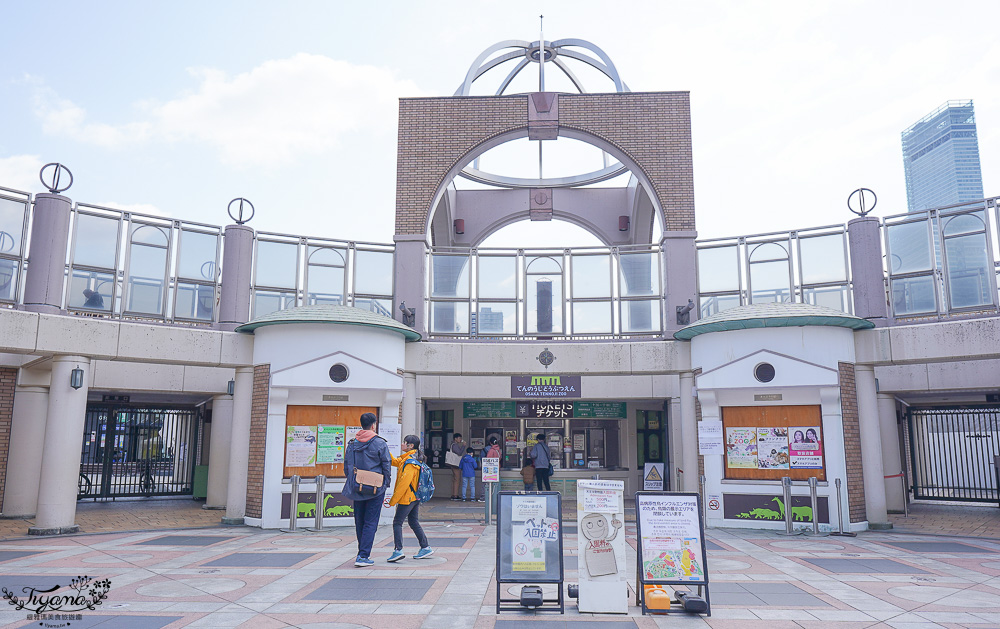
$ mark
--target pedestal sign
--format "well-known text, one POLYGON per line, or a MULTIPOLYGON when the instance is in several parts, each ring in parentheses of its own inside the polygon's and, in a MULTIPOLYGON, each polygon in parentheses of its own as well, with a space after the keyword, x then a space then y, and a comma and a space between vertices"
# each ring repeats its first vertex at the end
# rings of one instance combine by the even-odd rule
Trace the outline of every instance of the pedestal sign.
POLYGON ((498 614, 502 611, 522 611, 519 600, 509 598, 508 588, 510 584, 553 584, 558 592, 555 599, 548 598, 536 611, 557 611, 564 614, 563 582, 564 578, 561 508, 561 495, 557 492, 502 492, 498 493, 496 586, 497 590, 496 609, 498 614))
POLYGON ((595 613, 628 613, 628 584, 626 578, 626 546, 624 524, 624 481, 578 480, 577 485, 579 588, 578 606, 580 612, 595 613))
MULTIPOLYGON (((711 615, 708 587, 707 555, 700 497, 698 493, 646 492, 636 492, 637 551, 637 603, 641 606, 643 615, 647 613, 644 584, 697 586, 699 596, 704 587, 704 597, 707 604, 706 615, 711 615)), ((683 612, 683 609, 672 609, 666 613, 683 612)))

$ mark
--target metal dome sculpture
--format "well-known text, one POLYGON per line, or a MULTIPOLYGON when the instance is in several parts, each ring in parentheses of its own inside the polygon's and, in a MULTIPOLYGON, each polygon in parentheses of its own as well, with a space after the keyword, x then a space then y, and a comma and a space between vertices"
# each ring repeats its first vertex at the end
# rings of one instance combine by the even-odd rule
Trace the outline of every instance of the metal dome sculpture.
MULTIPOLYGON (((572 38, 548 41, 541 37, 533 42, 522 40, 509 40, 496 43, 483 51, 471 65, 462 83, 456 91, 454 96, 470 96, 473 84, 487 73, 506 64, 514 64, 495 92, 496 96, 504 95, 514 79, 532 64, 537 64, 539 76, 538 91, 545 91, 545 65, 552 65, 564 75, 580 93, 588 93, 582 82, 566 60, 574 60, 592 67, 612 81, 618 94, 630 92, 611 59, 601 48, 586 40, 572 38)), ((627 167, 603 152, 604 167, 594 171, 556 178, 519 178, 490 173, 479 169, 479 157, 459 173, 463 178, 489 185, 510 188, 566 187, 587 185, 611 179, 627 171, 627 167)))

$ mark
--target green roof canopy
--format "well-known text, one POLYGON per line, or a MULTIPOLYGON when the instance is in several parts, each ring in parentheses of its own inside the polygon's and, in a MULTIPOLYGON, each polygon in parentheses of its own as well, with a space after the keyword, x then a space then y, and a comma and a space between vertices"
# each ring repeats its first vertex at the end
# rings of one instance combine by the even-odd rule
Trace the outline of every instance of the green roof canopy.
POLYGON ((688 340, 698 335, 713 332, 743 329, 780 327, 821 326, 843 327, 856 330, 875 328, 874 323, 838 310, 809 304, 795 303, 765 303, 747 305, 729 309, 700 320, 675 332, 673 337, 679 340, 688 340))
POLYGON ((328 305, 312 305, 280 310, 264 315, 237 327, 235 331, 250 333, 260 327, 271 325, 313 323, 356 325, 382 328, 402 334, 407 341, 416 341, 421 339, 421 335, 413 329, 389 317, 359 308, 346 306, 328 305))

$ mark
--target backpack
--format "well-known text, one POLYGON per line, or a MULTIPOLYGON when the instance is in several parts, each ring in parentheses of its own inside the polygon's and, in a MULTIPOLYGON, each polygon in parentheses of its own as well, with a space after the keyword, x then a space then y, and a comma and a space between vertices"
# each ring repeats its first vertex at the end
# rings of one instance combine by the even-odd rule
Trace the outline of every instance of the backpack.
POLYGON ((431 499, 434 493, 435 489, 432 470, 426 464, 411 458, 406 463, 418 466, 419 470, 418 480, 415 488, 413 488, 415 496, 419 502, 424 503, 431 499))

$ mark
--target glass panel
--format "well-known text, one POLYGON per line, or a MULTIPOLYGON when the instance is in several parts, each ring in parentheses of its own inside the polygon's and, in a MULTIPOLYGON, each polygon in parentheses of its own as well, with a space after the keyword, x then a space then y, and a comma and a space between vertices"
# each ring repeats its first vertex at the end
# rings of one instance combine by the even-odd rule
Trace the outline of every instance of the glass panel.
POLYGON ((129 276, 133 278, 152 279, 162 282, 166 274, 167 250, 163 248, 139 244, 131 247, 129 258, 129 276))
POLYGON ((435 333, 448 334, 467 334, 469 329, 469 304, 465 302, 431 302, 431 331, 435 333))
POLYGON ((131 240, 132 244, 139 243, 166 247, 168 243, 168 236, 164 228, 150 225, 134 225, 133 227, 131 240))
POLYGON ((737 246, 698 249, 698 268, 699 292, 715 292, 739 290, 739 263, 737 246))
POLYGON ((926 221, 915 222, 888 226, 889 253, 891 258, 889 266, 891 274, 901 274, 929 270, 931 269, 932 259, 928 230, 926 221))
POLYGON ((503 303, 481 302, 477 305, 479 309, 476 318, 472 323, 472 335, 478 335, 500 334, 507 335, 516 334, 516 303, 503 303))
POLYGON ((621 301, 622 323, 621 321, 622 333, 651 332, 657 332, 661 330, 660 311, 660 300, 645 300, 633 301, 621 301))
POLYGON ((116 258, 118 239, 119 220, 100 217, 78 213, 76 218, 75 245, 73 264, 107 268, 116 268, 116 258))
POLYGON ((573 307, 573 334, 613 334, 611 301, 603 302, 574 302, 573 307))
POLYGON ((777 261, 759 262, 750 264, 750 285, 752 290, 751 303, 775 302, 785 302, 790 301, 789 272, 788 262, 784 260, 777 261))
POLYGON ((934 282, 931 276, 892 280, 892 295, 893 311, 896 316, 912 314, 936 312, 936 305, 934 293, 934 282))
POLYGON ((296 288, 298 244, 292 243, 283 243, 263 241, 259 240, 257 249, 256 272, 255 286, 268 286, 284 288, 296 288))
POLYGON ((803 290, 803 295, 805 303, 826 307, 841 311, 848 312, 849 298, 847 287, 825 287, 823 288, 807 288, 803 290))
POLYGON ((18 282, 19 261, 4 259, 0 259, 0 300, 7 301, 14 301, 16 289, 18 282))
POLYGON ((734 295, 704 296, 699 296, 700 312, 700 318, 704 318, 740 305, 740 296, 735 294, 734 295))
POLYGON ((354 292, 365 294, 392 295, 393 281, 393 252, 368 251, 358 250, 355 253, 355 283, 354 292))
POLYGON ((469 258, 462 256, 448 256, 436 255, 431 257, 431 297, 456 297, 469 298, 469 258))
MULTIPOLYGON (((945 238, 945 247, 949 282, 950 302, 951 308, 962 308, 993 304, 990 277, 992 262, 988 253, 985 233, 969 235, 945 238)), ((974 217, 962 217, 977 221, 974 217)))
POLYGON ((798 240, 803 284, 821 283, 841 281, 847 281, 847 261, 845 256, 844 237, 839 233, 825 236, 802 238, 798 240))
POLYGON ((478 295, 480 299, 487 298, 498 299, 516 299, 516 265, 517 261, 516 257, 480 256, 478 260, 478 295))
POLYGON ((532 276, 528 278, 526 299, 527 309, 526 316, 527 332, 531 334, 561 334, 563 329, 562 324, 562 284, 561 275, 552 277, 544 277, 532 276))
POLYGON ((659 258, 655 253, 625 254, 619 257, 621 278, 620 287, 621 297, 654 295, 659 289, 659 273, 658 266, 659 258))
POLYGON ((392 305, 390 301, 386 299, 366 298, 354 298, 354 307, 359 308, 385 316, 392 318, 392 305))
POLYGON ((15 256, 21 254, 21 248, 24 220, 28 204, 7 199, 0 199, 0 253, 15 256))
POLYGON ((255 292, 254 301, 253 318, 257 318, 270 313, 295 306, 295 293, 272 291, 267 291, 259 290, 255 292))
POLYGON ((561 274, 562 270, 561 263, 550 257, 537 257, 535 258, 528 258, 526 269, 526 273, 534 273, 561 274))
POLYGON ((307 268, 308 305, 325 304, 344 305, 344 279, 345 271, 344 267, 320 266, 310 264, 307 268))
POLYGON ((130 276, 128 286, 128 305, 126 310, 130 312, 149 314, 162 315, 163 286, 162 281, 130 276))
POLYGON ((85 271, 74 268, 70 280, 70 290, 67 307, 71 309, 83 309, 110 312, 113 300, 112 295, 114 287, 112 274, 85 271))
POLYGON ((985 224, 979 216, 981 213, 967 214, 951 217, 945 219, 944 236, 950 236, 986 230, 985 229, 985 224))
POLYGON ((180 254, 178 266, 178 277, 215 281, 218 239, 216 235, 184 230, 180 234, 180 254))
POLYGON ((610 256, 604 255, 597 256, 572 256, 572 297, 577 298, 598 298, 602 297, 611 298, 610 256))
POLYGON ((175 317, 179 318, 206 321, 212 321, 215 302, 215 290, 213 286, 178 282, 175 309, 175 317))

